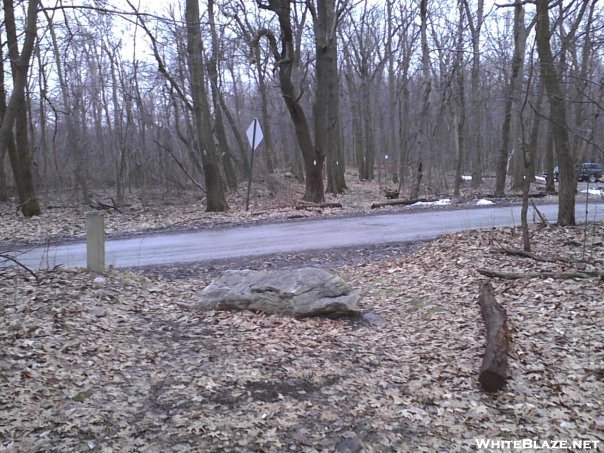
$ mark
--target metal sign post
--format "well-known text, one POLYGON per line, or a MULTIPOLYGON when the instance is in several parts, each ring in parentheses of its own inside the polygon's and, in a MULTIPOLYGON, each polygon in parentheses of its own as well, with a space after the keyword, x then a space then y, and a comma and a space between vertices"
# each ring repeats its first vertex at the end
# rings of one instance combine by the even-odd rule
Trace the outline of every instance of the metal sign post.
POLYGON ((249 202, 251 186, 253 168, 254 156, 254 151, 262 141, 263 137, 263 133, 257 118, 254 119, 248 128, 246 134, 251 146, 251 157, 249 174, 248 187, 246 201, 246 211, 250 210, 249 209, 249 202))

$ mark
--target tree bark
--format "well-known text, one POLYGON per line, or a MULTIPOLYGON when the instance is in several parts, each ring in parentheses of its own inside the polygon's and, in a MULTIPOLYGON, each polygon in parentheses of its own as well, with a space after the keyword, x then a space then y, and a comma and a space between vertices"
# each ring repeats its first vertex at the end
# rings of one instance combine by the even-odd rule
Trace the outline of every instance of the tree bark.
POLYGON ((236 190, 238 185, 237 178, 233 165, 233 160, 226 135, 220 102, 221 95, 219 84, 218 60, 220 56, 220 45, 216 27, 214 9, 214 0, 208 0, 208 10, 209 22, 211 33, 212 49, 211 56, 208 62, 208 71, 210 82, 214 112, 214 128, 218 144, 218 152, 221 157, 227 185, 231 190, 236 190))
POLYGON ((420 32, 421 36, 422 58, 423 89, 420 122, 420 130, 418 130, 415 154, 416 160, 416 171, 414 177, 410 199, 415 199, 419 197, 421 182, 423 175, 423 158, 424 154, 430 155, 430 140, 429 133, 430 127, 429 123, 430 99, 432 89, 429 50, 427 38, 428 14, 428 0, 421 0, 420 7, 421 28, 420 32))
MULTIPOLYGON (((8 151, 17 189, 21 211, 26 218, 41 214, 40 204, 37 198, 33 180, 31 151, 27 131, 27 120, 26 99, 25 95, 29 65, 33 51, 37 30, 37 9, 40 1, 30 0, 28 4, 25 35, 22 51, 20 57, 19 55, 15 24, 13 0, 4 0, 4 12, 13 77, 13 91, 11 95, 4 115, 0 132, 0 146, 8 151), (13 139, 12 129, 15 128, 16 146, 10 143, 13 139)), ((0 155, 4 153, 0 150, 0 155)))
POLYGON ((317 0, 317 12, 315 26, 316 72, 316 80, 317 84, 314 107, 315 131, 315 145, 319 151, 327 156, 327 191, 336 194, 342 193, 346 188, 344 173, 345 164, 341 154, 339 98, 339 92, 337 31, 336 0, 317 0))
POLYGON ((494 392, 502 389, 505 385, 507 381, 508 367, 509 335, 507 323, 507 315, 505 309, 496 301, 493 289, 490 283, 481 283, 480 288, 479 303, 483 320, 486 328, 486 349, 480 370, 479 381, 483 388, 488 392, 494 392))
MULTIPOLYGON (((14 139, 11 131, 7 141, 7 146, 3 146, 0 143, 0 202, 8 201, 9 197, 7 177, 5 169, 5 163, 7 152, 7 147, 10 146, 14 146, 14 139)), ((6 104, 6 98, 4 76, 4 65, 3 44, 0 38, 0 125, 2 124, 5 114, 7 105, 6 104)), ((16 150, 11 152, 16 156, 16 150)))
POLYGON ((257 37, 257 40, 264 36, 268 39, 275 60, 278 68, 280 85, 283 98, 293 124, 296 138, 302 154, 305 173, 305 192, 303 200, 321 203, 325 201, 325 194, 322 175, 325 158, 325 151, 316 148, 312 138, 307 118, 303 108, 299 101, 301 96, 295 88, 292 79, 292 72, 294 64, 294 39, 290 15, 291 11, 291 0, 269 0, 269 4, 259 3, 261 8, 270 10, 277 14, 281 32, 281 51, 278 50, 275 36, 268 30, 262 30, 257 37))
MULTIPOLYGON (((514 109, 517 103, 517 91, 519 82, 522 76, 526 43, 526 29, 524 21, 524 5, 517 3, 514 8, 514 53, 512 61, 511 76, 506 91, 504 114, 504 121, 502 127, 502 144, 497 161, 495 195, 499 196, 505 194, 505 188, 509 151, 512 134, 512 118, 518 114, 514 109)), ((517 148, 515 152, 521 152, 517 148)))
POLYGON ((462 1, 460 0, 459 5, 459 19, 457 43, 458 49, 455 62, 456 80, 458 90, 456 111, 454 110, 452 117, 452 121, 453 137, 455 153, 455 169, 454 196, 459 196, 462 183, 463 162, 465 157, 465 122, 466 114, 465 110, 466 106, 465 97, 465 81, 463 65, 463 52, 460 50, 463 48, 464 12, 462 5, 462 1))
POLYGON ((560 79, 553 58, 550 42, 550 26, 548 6, 549 0, 536 0, 537 11, 536 32, 537 48, 540 60, 541 74, 550 102, 550 119, 552 123, 551 130, 555 145, 559 169, 559 208, 557 222, 559 226, 575 225, 575 199, 576 185, 574 165, 574 159, 569 144, 568 126, 566 116, 566 103, 560 83, 560 79))
POLYGON ((483 175, 482 162, 482 144, 480 127, 481 123, 481 103, 479 91, 480 85, 481 59, 480 40, 481 30, 483 22, 484 0, 478 0, 477 5, 477 13, 475 18, 471 13, 469 5, 469 0, 463 0, 472 37, 472 44, 473 56, 471 74, 471 100, 472 107, 471 118, 473 126, 472 139, 473 146, 472 153, 472 187, 477 188, 482 184, 483 175))
POLYGON ((213 212, 219 212, 228 210, 228 205, 225 198, 223 184, 216 154, 216 149, 212 132, 210 108, 206 90, 204 65, 202 60, 203 50, 201 36, 199 5, 198 0, 186 0, 186 7, 185 14, 187 26, 187 44, 188 62, 194 113, 196 130, 196 144, 200 153, 204 175, 207 197, 206 211, 213 212))

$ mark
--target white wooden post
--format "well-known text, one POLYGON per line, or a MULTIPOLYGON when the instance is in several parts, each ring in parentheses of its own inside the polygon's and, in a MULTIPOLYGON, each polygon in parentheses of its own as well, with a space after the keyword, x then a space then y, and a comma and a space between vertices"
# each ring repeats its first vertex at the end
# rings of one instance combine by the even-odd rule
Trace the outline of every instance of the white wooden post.
POLYGON ((86 224, 87 228, 86 232, 87 244, 87 269, 92 272, 101 273, 105 272, 105 243, 104 220, 104 214, 94 211, 86 213, 86 224))

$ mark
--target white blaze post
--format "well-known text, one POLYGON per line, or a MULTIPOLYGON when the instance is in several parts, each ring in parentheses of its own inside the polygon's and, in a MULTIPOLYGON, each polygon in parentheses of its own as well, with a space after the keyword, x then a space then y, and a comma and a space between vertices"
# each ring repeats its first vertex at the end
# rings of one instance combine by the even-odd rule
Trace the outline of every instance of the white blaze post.
POLYGON ((104 221, 104 217, 103 213, 95 212, 88 212, 86 215, 86 229, 87 251, 87 269, 92 272, 101 273, 105 272, 105 242, 104 221))

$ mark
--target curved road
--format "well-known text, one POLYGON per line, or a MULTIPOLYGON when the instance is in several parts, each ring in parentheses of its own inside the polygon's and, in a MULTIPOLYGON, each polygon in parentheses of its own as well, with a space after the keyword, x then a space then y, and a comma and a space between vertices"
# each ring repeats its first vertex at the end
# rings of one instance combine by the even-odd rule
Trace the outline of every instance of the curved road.
MULTIPOLYGON (((370 215, 359 217, 327 219, 268 224, 177 234, 157 234, 127 239, 109 240, 106 244, 106 264, 118 267, 133 267, 207 261, 228 258, 265 255, 278 253, 408 242, 431 239, 450 233, 465 230, 520 225, 520 206, 509 206, 440 211, 409 212, 394 214, 370 215)), ((86 267, 86 246, 84 242, 71 244, 32 248, 12 254, 23 264, 31 268, 51 268, 57 265, 68 267, 86 267)), ((604 202, 589 205, 588 221, 604 220, 604 202)), ((538 208, 551 221, 555 221, 557 214, 557 205, 542 205, 538 208)), ((579 222, 585 220, 585 207, 577 204, 576 218, 579 222)), ((535 220, 531 209, 529 209, 529 222, 535 220)))

